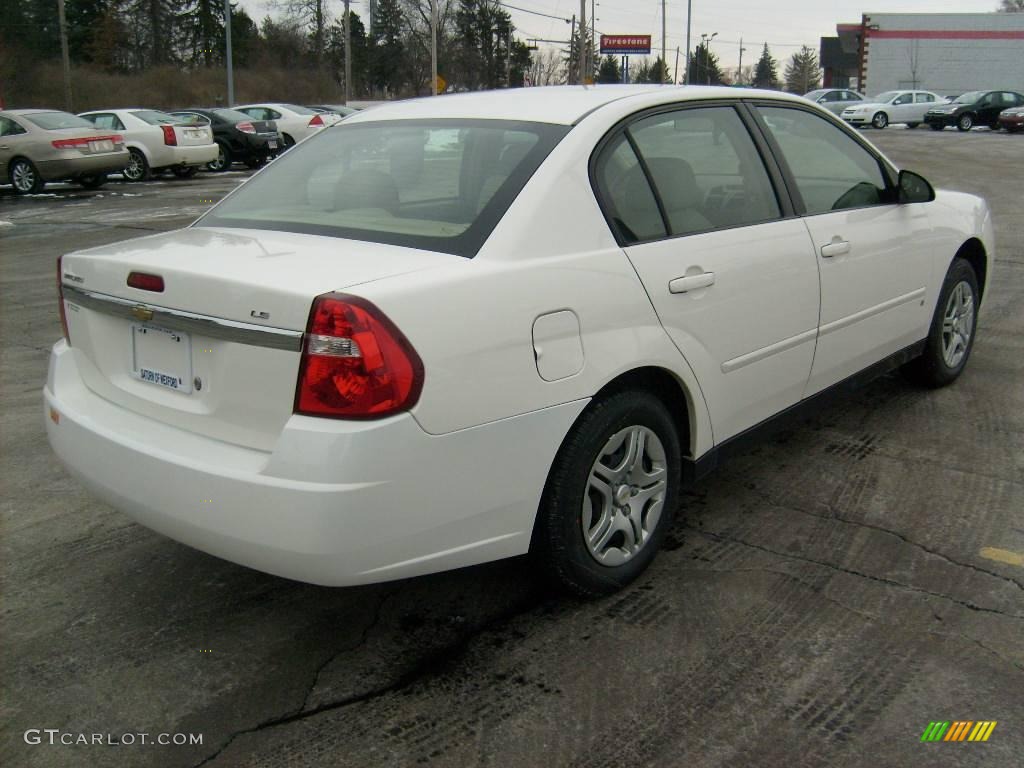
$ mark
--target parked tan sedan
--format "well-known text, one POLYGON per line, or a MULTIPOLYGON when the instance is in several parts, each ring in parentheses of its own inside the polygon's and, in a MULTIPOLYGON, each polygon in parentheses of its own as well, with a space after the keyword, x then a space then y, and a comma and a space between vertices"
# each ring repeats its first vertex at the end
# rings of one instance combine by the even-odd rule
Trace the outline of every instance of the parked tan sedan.
POLYGON ((87 188, 97 188, 105 182, 107 173, 119 172, 127 165, 129 157, 122 135, 97 129, 90 122, 69 113, 52 110, 26 109, 0 111, 0 184, 11 184, 17 194, 39 193, 47 182, 67 180, 74 181, 87 188))

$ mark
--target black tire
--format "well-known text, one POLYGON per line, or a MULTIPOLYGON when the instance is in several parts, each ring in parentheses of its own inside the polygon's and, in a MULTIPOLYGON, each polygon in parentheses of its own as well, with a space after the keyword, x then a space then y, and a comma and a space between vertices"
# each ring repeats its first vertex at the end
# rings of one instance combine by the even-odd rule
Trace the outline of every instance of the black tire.
POLYGON ((916 122, 910 122, 906 123, 906 128, 911 130, 915 129, 919 127, 920 123, 916 122))
POLYGON ((130 157, 129 164, 122 172, 125 179, 130 182, 141 182, 150 179, 152 174, 147 160, 144 154, 139 150, 135 148, 129 148, 130 157))
POLYGON ((193 166, 187 167, 176 167, 172 169, 173 175, 180 179, 189 179, 194 177, 198 171, 198 167, 193 166))
POLYGON ((288 134, 282 134, 282 145, 281 152, 283 152, 294 146, 297 142, 288 134))
MULTIPOLYGON (((559 449, 548 478, 538 512, 531 550, 541 566, 558 586, 578 596, 593 597, 617 591, 638 577, 654 559, 671 524, 681 481, 681 452, 678 435, 669 411, 658 397, 644 391, 622 391, 591 403, 577 421, 559 449), (641 468, 661 466, 646 453, 649 449, 664 456, 663 494, 636 503, 629 494, 638 495, 634 477, 623 475, 613 487, 624 495, 624 501, 612 501, 610 494, 606 505, 608 526, 627 526, 635 542, 637 519, 643 532, 639 549, 629 556, 616 543, 626 545, 627 533, 611 533, 602 547, 605 554, 629 558, 618 564, 604 565, 592 554, 584 538, 584 526, 594 522, 592 516, 584 523, 584 502, 594 504, 596 491, 590 487, 591 472, 612 438, 628 428, 644 429, 648 442, 641 457, 641 468), (658 496, 661 500, 660 515, 645 528, 651 514, 657 511, 658 496), (632 516, 623 515, 624 509, 630 509, 632 516), (650 432, 658 438, 650 441, 650 432)), ((627 461, 625 438, 621 444, 623 467, 627 461)))
POLYGON ((974 116, 969 113, 959 116, 957 123, 958 130, 965 132, 970 131, 974 126, 974 116))
POLYGON ((13 158, 8 167, 8 176, 16 194, 37 194, 43 190, 45 183, 34 164, 25 157, 13 158))
POLYGON ((83 188, 91 190, 97 189, 103 186, 107 181, 107 175, 104 173, 79 177, 78 182, 83 188))
POLYGON ((919 385, 931 388, 946 386, 956 380, 966 366, 976 337, 979 288, 976 274, 970 263, 961 257, 953 259, 941 289, 923 353, 903 366, 903 371, 907 378, 919 385), (953 294, 962 283, 970 295, 971 309, 969 335, 961 357, 951 366, 944 355, 946 333, 945 322, 953 294))
POLYGON ((933 131, 940 131, 944 130, 945 126, 941 124, 935 123, 930 123, 929 125, 933 131))
POLYGON ((223 172, 229 170, 232 164, 233 160, 231 151, 227 144, 221 141, 217 141, 219 152, 217 159, 206 164, 207 169, 214 172, 223 172))
POLYGON ((266 164, 266 158, 254 156, 251 156, 245 160, 244 163, 249 169, 256 170, 266 164))
POLYGON ((887 127, 889 120, 886 113, 879 111, 873 117, 871 123, 872 127, 876 129, 883 129, 887 127))

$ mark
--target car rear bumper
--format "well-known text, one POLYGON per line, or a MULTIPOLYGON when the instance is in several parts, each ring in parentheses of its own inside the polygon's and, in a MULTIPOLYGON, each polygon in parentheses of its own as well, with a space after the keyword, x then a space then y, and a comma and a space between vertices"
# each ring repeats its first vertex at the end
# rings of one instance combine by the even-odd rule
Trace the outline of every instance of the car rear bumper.
POLYGON ((216 144, 207 145, 167 147, 160 157, 160 167, 176 166, 181 167, 200 166, 217 159, 218 153, 218 148, 216 144))
POLYGON ((129 154, 126 150, 121 152, 105 153, 101 155, 72 157, 41 161, 36 164, 43 179, 47 181, 56 181, 103 173, 112 173, 119 172, 128 164, 129 154))
POLYGON ((81 381, 76 358, 80 353, 62 340, 53 347, 44 395, 46 428, 51 446, 68 470, 98 497, 153 530, 208 553, 273 574, 318 584, 342 586, 404 578, 526 553, 546 476, 563 436, 587 403, 578 401, 444 435, 429 435, 409 413, 378 421, 356 422, 292 416, 270 453, 231 445, 148 419, 98 397, 81 381))

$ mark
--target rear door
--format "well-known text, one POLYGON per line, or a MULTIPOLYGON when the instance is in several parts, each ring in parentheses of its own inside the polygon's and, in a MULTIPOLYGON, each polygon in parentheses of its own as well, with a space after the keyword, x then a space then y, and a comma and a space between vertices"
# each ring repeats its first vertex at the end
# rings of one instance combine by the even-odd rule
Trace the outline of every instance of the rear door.
POLYGON ((0 115, 0 182, 9 183, 8 174, 8 165, 18 151, 19 147, 23 148, 28 143, 29 135, 25 128, 12 118, 0 115))
POLYGON ((935 94, 928 92, 916 92, 914 96, 914 115, 913 120, 916 122, 923 122, 925 113, 936 104, 937 100, 935 94))
POLYGON ((817 254, 821 283, 821 312, 817 346, 807 394, 813 394, 926 337, 931 301, 926 292, 930 282, 931 250, 937 241, 924 205, 897 205, 894 186, 881 161, 855 134, 795 105, 759 105, 756 109, 787 177, 817 254))
POLYGON ((595 183, 608 220, 643 283, 665 329, 695 371, 711 413, 716 443, 741 432, 798 401, 805 387, 813 355, 819 307, 818 270, 806 231, 799 219, 787 216, 789 203, 773 183, 774 166, 766 164, 741 112, 731 103, 712 106, 683 106, 640 116, 608 139, 595 164, 595 183))

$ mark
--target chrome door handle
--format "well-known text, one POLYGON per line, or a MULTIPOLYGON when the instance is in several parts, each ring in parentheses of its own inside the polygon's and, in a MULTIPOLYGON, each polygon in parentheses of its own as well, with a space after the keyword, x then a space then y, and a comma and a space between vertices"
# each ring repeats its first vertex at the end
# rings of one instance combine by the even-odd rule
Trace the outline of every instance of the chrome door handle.
POLYGON ((701 274, 676 278, 669 282, 669 287, 670 293, 677 294, 699 289, 713 285, 715 281, 715 275, 712 271, 701 274))
POLYGON ((7 145, 0 145, 0 150, 8 150, 10 147, 7 145))
POLYGON ((828 244, 822 246, 820 250, 821 256, 827 258, 841 255, 849 253, 850 249, 850 242, 841 239, 837 236, 828 244))

